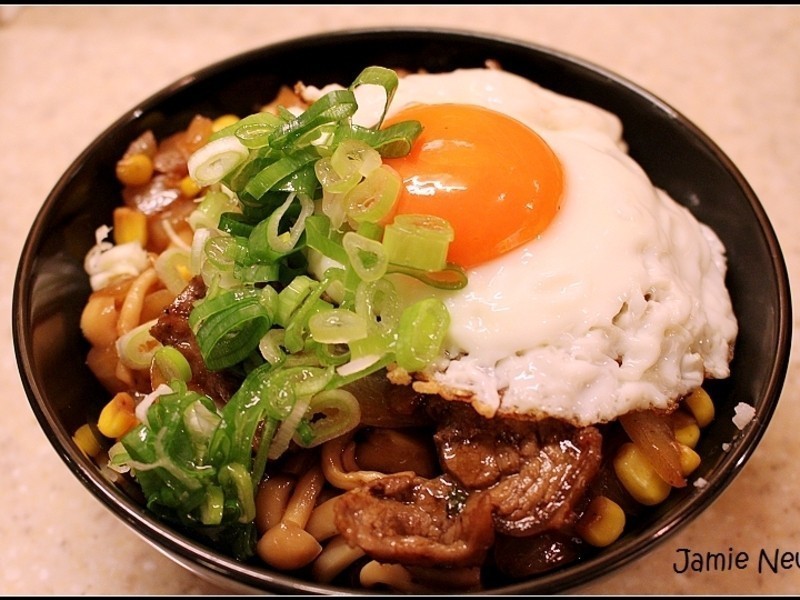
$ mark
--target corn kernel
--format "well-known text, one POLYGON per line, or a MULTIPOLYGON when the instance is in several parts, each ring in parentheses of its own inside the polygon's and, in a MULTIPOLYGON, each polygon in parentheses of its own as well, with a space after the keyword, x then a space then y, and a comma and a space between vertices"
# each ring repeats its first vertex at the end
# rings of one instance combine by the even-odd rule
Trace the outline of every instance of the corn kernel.
POLYGON ((116 167, 116 175, 119 181, 125 185, 130 186, 139 186, 148 183, 153 175, 154 167, 152 159, 147 154, 138 153, 124 157, 117 162, 116 167))
POLYGON ((125 392, 118 392, 102 410, 98 420, 98 430, 105 436, 109 438, 119 438, 132 429, 138 423, 135 413, 135 404, 132 396, 125 392))
POLYGON ((241 119, 239 117, 233 114, 227 114, 219 117, 212 121, 211 129, 213 134, 226 127, 231 125, 239 121, 241 119))
POLYGON ((188 198, 192 198, 196 197, 199 193, 201 188, 190 176, 186 176, 181 180, 179 184, 179 188, 182 194, 188 198))
POLYGON ((680 453, 680 460, 681 470, 684 476, 688 476, 690 474, 701 464, 701 456, 689 446, 679 443, 678 446, 680 453))
POLYGON ((622 445, 613 461, 614 469, 617 477, 624 487, 637 502, 648 506, 658 504, 667 498, 671 490, 671 486, 658 475, 645 456, 635 444, 629 442, 622 445))
POLYGON ((678 442, 692 448, 696 447, 701 435, 701 431, 694 417, 682 410, 678 410, 673 413, 672 418, 672 424, 675 437, 678 442))
POLYGON ((98 455, 102 449, 102 447, 93 430, 89 424, 84 424, 76 430, 76 431, 73 435, 73 440, 83 453, 90 457, 94 457, 98 455))
POLYGON ((577 531, 583 540, 596 547, 605 547, 617 540, 624 530, 626 520, 624 511, 617 503, 605 496, 598 496, 593 498, 586 510, 577 524, 577 531))
POLYGON ((145 214, 140 211, 130 207, 123 207, 115 208, 113 215, 113 229, 114 239, 116 244, 122 244, 135 241, 145 248, 147 242, 147 218, 145 214))
POLYGON ((700 428, 707 426, 714 419, 715 413, 715 408, 712 400, 706 391, 701 388, 697 388, 683 401, 688 407, 695 418, 700 428))

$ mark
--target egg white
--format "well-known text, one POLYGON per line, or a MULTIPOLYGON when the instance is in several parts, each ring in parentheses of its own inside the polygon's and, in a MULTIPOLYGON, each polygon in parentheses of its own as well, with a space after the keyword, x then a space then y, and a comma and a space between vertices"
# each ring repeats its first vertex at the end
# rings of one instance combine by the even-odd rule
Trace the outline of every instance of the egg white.
MULTIPOLYGON (((502 112, 528 125, 548 143, 562 163, 565 185, 561 208, 554 221, 540 237, 502 256, 468 270, 469 285, 456 292, 433 291, 402 275, 393 279, 405 302, 434 293, 445 302, 452 318, 446 344, 447 356, 429 376, 440 388, 468 398, 483 415, 508 414, 538 417, 552 416, 580 425, 609 421, 629 411, 649 407, 667 409, 709 377, 726 378, 738 326, 725 283, 726 251, 715 233, 651 182, 644 171, 627 155, 619 118, 595 106, 556 94, 514 74, 495 69, 464 69, 442 74, 414 74, 402 78, 389 114, 415 102, 459 102, 479 105, 502 112)), ((378 90, 359 87, 360 120, 366 125, 383 102, 378 90)))

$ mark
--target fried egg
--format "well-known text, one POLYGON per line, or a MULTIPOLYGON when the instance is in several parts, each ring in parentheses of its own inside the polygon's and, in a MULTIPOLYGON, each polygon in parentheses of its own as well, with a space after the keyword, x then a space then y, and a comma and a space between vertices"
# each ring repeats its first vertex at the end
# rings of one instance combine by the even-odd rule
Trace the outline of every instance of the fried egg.
MULTIPOLYGON (((599 107, 555 93, 517 75, 497 69, 477 68, 438 74, 411 74, 402 78, 386 118, 390 120, 417 119, 425 129, 408 156, 386 161, 402 175, 404 186, 396 212, 433 214, 449 219, 456 233, 447 258, 467 269, 468 285, 459 291, 433 290, 404 275, 392 276, 404 303, 435 294, 448 306, 451 319, 444 358, 424 374, 418 389, 468 401, 487 418, 499 414, 536 418, 553 417, 579 425, 607 422, 638 408, 670 409, 706 378, 727 378, 738 326, 725 283, 726 265, 725 247, 713 231, 651 182, 642 168, 627 154, 620 119, 599 107)), ((364 85, 357 89, 359 106, 355 119, 368 126, 384 102, 378 91, 364 85)))

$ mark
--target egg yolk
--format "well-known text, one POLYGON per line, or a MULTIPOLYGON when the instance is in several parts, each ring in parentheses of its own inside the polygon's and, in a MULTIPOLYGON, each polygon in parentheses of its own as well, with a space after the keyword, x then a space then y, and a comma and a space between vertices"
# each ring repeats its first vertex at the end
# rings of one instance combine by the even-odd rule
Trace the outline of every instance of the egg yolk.
POLYGON ((533 239, 545 230, 557 212, 561 201, 563 182, 561 165, 552 150, 541 137, 524 124, 499 112, 473 105, 447 103, 412 105, 387 119, 385 125, 405 120, 418 120, 424 127, 408 155, 384 161, 400 173, 403 185, 393 214, 425 214, 436 215, 449 221, 456 234, 448 250, 448 261, 468 268, 497 257, 533 239))

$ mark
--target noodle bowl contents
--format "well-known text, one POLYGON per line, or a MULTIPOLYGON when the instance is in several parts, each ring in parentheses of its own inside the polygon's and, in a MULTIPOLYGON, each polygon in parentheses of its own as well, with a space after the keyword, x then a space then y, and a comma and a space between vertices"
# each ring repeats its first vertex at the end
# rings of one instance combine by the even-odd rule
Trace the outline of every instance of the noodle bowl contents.
POLYGON ((489 589, 498 582, 531 577, 615 543, 635 516, 683 486, 702 460, 694 449, 715 408, 702 383, 727 376, 738 327, 725 284, 726 251, 714 232, 652 183, 627 152, 617 117, 488 64, 486 68, 400 75, 384 67, 366 67, 350 85, 294 86, 254 115, 198 115, 178 132, 158 140, 149 130, 132 142, 116 166, 123 196, 110 225, 101 229, 85 263, 93 290, 82 315, 81 328, 91 346, 86 363, 112 396, 97 419, 76 431, 75 441, 123 485, 135 483, 150 511, 239 559, 258 562, 320 583, 411 592, 489 589))

